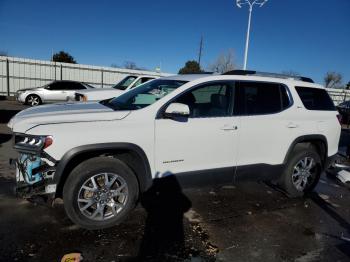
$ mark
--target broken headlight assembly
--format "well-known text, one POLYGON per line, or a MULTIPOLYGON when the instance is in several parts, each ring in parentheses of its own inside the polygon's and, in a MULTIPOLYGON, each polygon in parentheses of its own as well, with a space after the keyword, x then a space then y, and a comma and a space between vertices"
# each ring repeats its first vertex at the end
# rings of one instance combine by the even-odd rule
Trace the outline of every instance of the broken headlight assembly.
POLYGON ((56 167, 56 160, 49 156, 44 150, 46 148, 50 146, 53 142, 52 136, 41 136, 22 134, 16 133, 14 140, 14 147, 18 152, 18 158, 10 160, 11 163, 16 165, 17 194, 26 197, 37 194, 46 194, 55 192, 55 186, 50 188, 56 167))
POLYGON ((14 144, 14 148, 18 150, 18 151, 31 152, 39 152, 44 149, 48 147, 53 143, 53 139, 52 136, 40 136, 21 134, 17 134, 15 135, 14 144))

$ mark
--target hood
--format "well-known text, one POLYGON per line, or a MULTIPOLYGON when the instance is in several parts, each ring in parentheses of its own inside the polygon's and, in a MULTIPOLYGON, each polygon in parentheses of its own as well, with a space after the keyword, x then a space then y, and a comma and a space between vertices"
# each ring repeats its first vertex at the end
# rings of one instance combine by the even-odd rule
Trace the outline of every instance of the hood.
POLYGON ((87 99, 87 101, 99 101, 116 97, 123 93, 125 91, 112 88, 98 88, 100 89, 81 90, 80 89, 77 93, 84 95, 87 99))
POLYGON ((7 125, 15 132, 25 132, 29 129, 35 126, 48 124, 71 123, 81 122, 100 121, 106 121, 122 119, 126 117, 131 111, 115 111, 99 103, 63 103, 61 104, 45 105, 26 109, 20 112, 13 117, 7 125))

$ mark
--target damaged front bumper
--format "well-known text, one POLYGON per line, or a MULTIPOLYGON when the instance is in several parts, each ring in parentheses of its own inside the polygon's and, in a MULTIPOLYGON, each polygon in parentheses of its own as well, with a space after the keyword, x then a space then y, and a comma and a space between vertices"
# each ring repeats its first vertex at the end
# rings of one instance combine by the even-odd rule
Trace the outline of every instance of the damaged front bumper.
POLYGON ((56 169, 56 162, 50 157, 44 153, 38 154, 34 154, 26 152, 19 152, 18 159, 10 159, 10 164, 16 168, 16 196, 23 198, 31 198, 38 195, 45 195, 49 197, 54 197, 56 192, 56 185, 53 179, 56 169))

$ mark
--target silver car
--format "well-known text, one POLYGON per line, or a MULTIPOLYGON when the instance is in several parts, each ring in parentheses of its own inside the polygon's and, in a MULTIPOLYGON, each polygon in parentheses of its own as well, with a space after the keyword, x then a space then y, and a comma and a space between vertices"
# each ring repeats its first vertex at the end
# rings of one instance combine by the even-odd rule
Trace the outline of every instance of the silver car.
POLYGON ((21 89, 16 92, 16 100, 22 103, 27 104, 31 106, 36 106, 45 103, 74 100, 75 92, 81 90, 93 89, 93 87, 85 83, 65 80, 55 81, 41 87, 29 89, 21 89))

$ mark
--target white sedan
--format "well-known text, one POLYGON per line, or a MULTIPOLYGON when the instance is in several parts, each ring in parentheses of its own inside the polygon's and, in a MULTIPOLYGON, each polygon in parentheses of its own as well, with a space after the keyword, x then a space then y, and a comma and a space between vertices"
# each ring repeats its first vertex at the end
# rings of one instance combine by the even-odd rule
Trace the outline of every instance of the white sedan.
POLYGON ((75 101, 99 101, 115 97, 123 93, 124 92, 129 90, 142 84, 154 79, 160 78, 156 76, 149 76, 145 75, 141 76, 133 75, 129 75, 122 80, 118 83, 110 88, 96 88, 92 90, 80 90, 75 93, 75 101))

